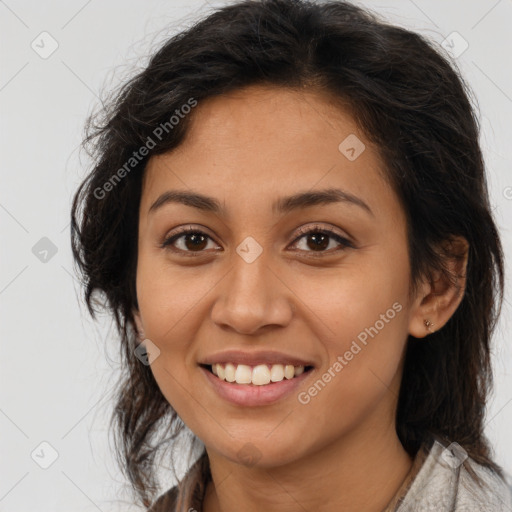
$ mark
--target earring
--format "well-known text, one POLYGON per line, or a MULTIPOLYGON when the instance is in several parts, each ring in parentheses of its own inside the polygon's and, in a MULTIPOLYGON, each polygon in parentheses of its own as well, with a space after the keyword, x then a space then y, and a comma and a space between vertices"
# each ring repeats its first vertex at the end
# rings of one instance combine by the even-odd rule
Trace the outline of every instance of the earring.
POLYGON ((426 319, 425 318, 424 323, 426 327, 430 332, 434 332, 435 331, 431 331, 431 327, 435 326, 434 325, 430 320, 426 319))

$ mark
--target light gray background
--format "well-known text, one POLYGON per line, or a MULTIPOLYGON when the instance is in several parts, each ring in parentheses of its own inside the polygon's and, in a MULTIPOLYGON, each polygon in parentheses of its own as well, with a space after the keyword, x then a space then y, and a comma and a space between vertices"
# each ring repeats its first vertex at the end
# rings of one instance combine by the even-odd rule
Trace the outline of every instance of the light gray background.
MULTIPOLYGON (((124 0, 22 1, 0 1, 1 70, 0 75, 0 147, 1 161, 0 216, 2 241, 0 247, 1 364, 0 409, 0 512, 122 511, 139 510, 127 503, 126 483, 117 469, 107 434, 107 423, 112 407, 110 388, 118 369, 117 346, 111 322, 107 317, 94 324, 76 298, 81 291, 73 274, 69 237, 70 198, 84 175, 87 161, 80 161, 77 148, 81 140, 83 121, 97 103, 100 91, 134 73, 134 66, 144 66, 145 56, 165 38, 211 10, 210 4, 194 1, 124 0), (46 30, 58 44, 57 50, 45 60, 30 47, 33 40, 42 47, 40 33, 46 30), (44 236, 51 240, 58 252, 45 262, 40 261, 31 250, 44 236), (49 469, 42 469, 30 456, 35 449, 40 461, 50 460, 50 450, 39 444, 46 440, 59 454, 49 469)), ((512 72, 510 67, 512 0, 484 1, 366 0, 364 4, 387 16, 391 21, 416 30, 440 43, 455 30, 464 39, 454 42, 454 51, 461 51, 465 39, 470 46, 455 60, 478 98, 482 128, 482 143, 488 168, 492 201, 505 246, 508 273, 512 256, 510 225, 512 217, 512 190, 511 157, 512 72)), ((512 472, 512 377, 510 372, 512 353, 508 336, 511 314, 507 299, 493 348, 497 388, 489 404, 486 431, 495 448, 495 459, 512 472)), ((51 48, 47 37, 44 48, 51 48)))

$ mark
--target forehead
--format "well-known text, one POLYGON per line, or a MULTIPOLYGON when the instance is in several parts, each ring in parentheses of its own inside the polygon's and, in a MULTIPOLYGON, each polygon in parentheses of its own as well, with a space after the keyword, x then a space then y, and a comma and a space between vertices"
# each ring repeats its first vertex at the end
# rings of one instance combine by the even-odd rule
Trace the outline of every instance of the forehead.
MULTIPOLYGON (((159 195, 167 189, 191 190, 216 197, 229 208, 231 203, 251 204, 253 208, 270 208, 279 197, 299 191, 332 188, 342 188, 353 195, 370 198, 366 202, 396 200, 382 176, 383 166, 378 151, 366 138, 349 112, 327 96, 317 92, 264 86, 251 86, 232 93, 200 101, 194 110, 187 136, 180 146, 168 153, 152 157, 146 167, 142 199, 143 207, 147 210, 159 195)), ((381 206, 374 204, 377 212, 381 206)))

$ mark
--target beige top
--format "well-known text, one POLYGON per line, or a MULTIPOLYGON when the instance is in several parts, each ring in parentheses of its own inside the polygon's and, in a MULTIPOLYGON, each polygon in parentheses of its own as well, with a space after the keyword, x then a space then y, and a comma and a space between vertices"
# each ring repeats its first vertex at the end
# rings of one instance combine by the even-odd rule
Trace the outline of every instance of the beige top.
MULTIPOLYGON (((394 497, 382 512, 512 512, 512 485, 510 476, 506 474, 506 482, 497 474, 467 457, 464 451, 455 442, 447 448, 437 440, 433 440, 418 451, 410 471, 394 497), (483 486, 479 486, 471 476, 472 471, 481 479, 483 486)), ((175 486, 159 497, 148 512, 172 512, 176 510, 177 487, 175 486)), ((197 512, 201 512, 199 493, 195 493, 193 507, 197 512)), ((194 470, 199 467, 200 459, 193 466, 194 470)))
POLYGON ((391 501, 383 512, 512 512, 512 488, 510 476, 505 474, 506 481, 502 480, 497 474, 467 457, 465 451, 455 443, 447 447, 437 440, 433 440, 431 446, 425 445, 420 449, 406 478, 391 501), (482 481, 482 487, 472 478, 471 472, 475 473, 482 481))

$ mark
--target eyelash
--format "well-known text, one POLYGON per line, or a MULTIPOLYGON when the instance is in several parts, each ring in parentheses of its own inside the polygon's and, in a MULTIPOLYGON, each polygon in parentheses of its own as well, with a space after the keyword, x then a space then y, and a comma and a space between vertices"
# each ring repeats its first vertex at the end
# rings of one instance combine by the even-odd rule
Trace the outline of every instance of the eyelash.
MULTIPOLYGON (((310 234, 321 234, 326 235, 342 245, 340 248, 333 250, 315 252, 317 251, 304 251, 312 254, 313 257, 322 257, 323 253, 328 255, 342 251, 348 248, 355 248, 352 242, 338 234, 335 233, 333 229, 326 228, 322 228, 318 226, 314 226, 313 228, 300 228, 298 232, 298 236, 294 239, 293 244, 295 244, 302 238, 310 234)), ((191 227, 187 227, 182 229, 178 232, 166 238, 159 247, 164 249, 168 249, 186 254, 188 256, 196 257, 201 255, 205 251, 186 251, 179 249, 171 248, 173 242, 188 234, 194 234, 203 235, 211 239, 211 237, 199 229, 191 227)))

